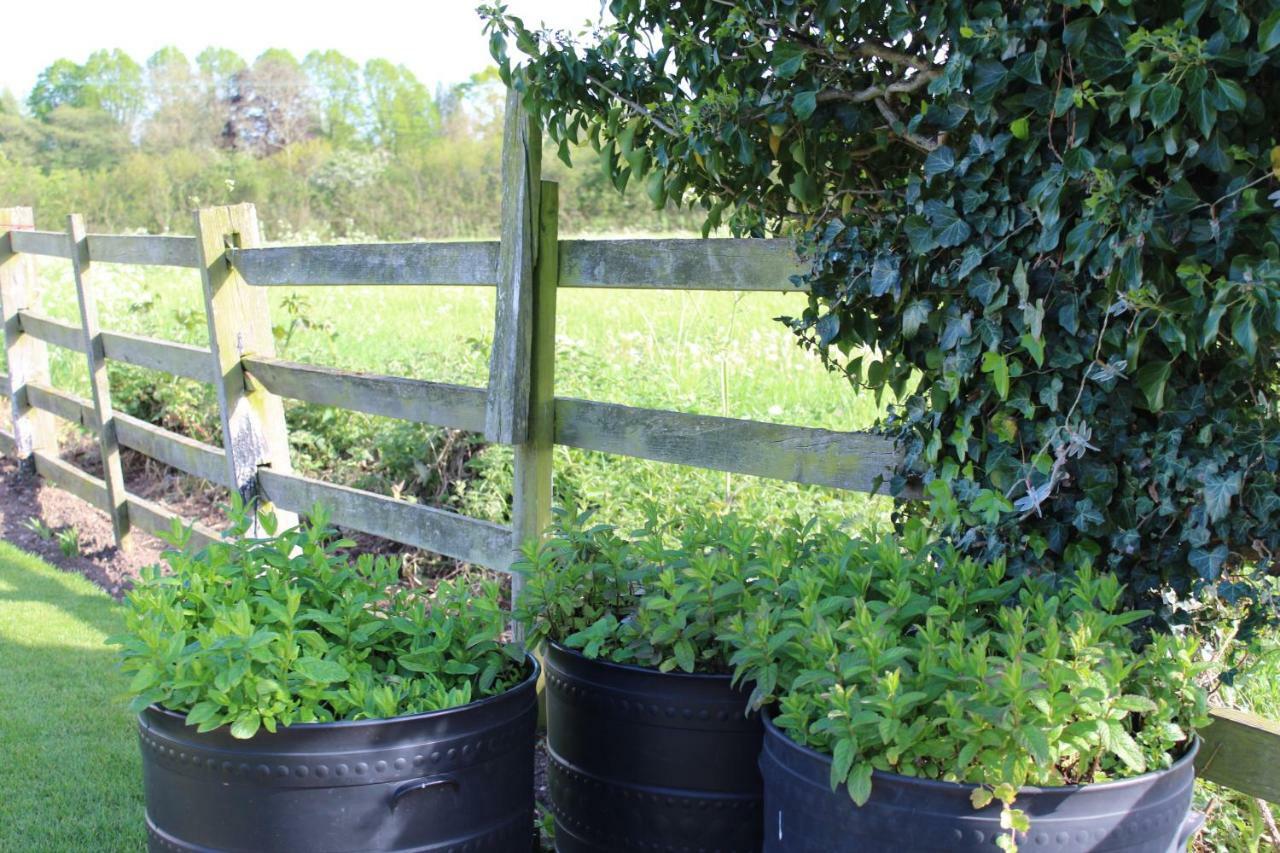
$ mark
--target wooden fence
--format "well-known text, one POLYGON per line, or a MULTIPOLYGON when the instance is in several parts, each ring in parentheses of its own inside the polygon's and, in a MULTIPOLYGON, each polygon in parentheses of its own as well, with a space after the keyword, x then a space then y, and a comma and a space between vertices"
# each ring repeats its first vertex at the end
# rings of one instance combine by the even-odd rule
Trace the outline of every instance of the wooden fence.
MULTIPOLYGON (((153 533, 168 530, 176 514, 126 490, 119 449, 128 447, 186 473, 272 503, 285 522, 319 502, 329 506, 335 524, 499 571, 507 571, 522 544, 540 534, 550 520, 554 444, 847 490, 873 491, 890 476, 899 457, 892 442, 880 436, 640 408, 554 396, 554 335, 557 290, 568 287, 748 291, 796 291, 789 278, 802 270, 790 243, 782 240, 559 240, 557 184, 540 179, 540 135, 513 98, 509 98, 503 155, 501 240, 494 242, 261 247, 256 213, 251 204, 202 210, 195 215, 195 237, 87 235, 81 217, 72 214, 64 232, 36 231, 30 208, 0 209, 0 300, 9 375, 0 374, 0 390, 11 402, 12 433, 0 432, 0 451, 31 465, 42 477, 108 513, 122 544, 133 526, 153 533), (267 286, 462 285, 497 287, 496 315, 487 389, 346 371, 277 359, 268 318, 267 286), (301 476, 291 470, 283 410, 285 398, 478 433, 514 448, 512 524, 507 526, 301 476), (200 270, 209 332, 208 348, 103 330, 98 323, 93 283, 95 264, 165 265, 200 270), (113 410, 105 369, 111 359, 215 385, 221 412, 223 447, 211 446, 113 410), (81 318, 78 327, 43 315, 33 255, 67 259, 73 271, 81 318), (59 458, 55 417, 84 426, 99 437, 104 477, 95 477, 59 458), (92 396, 89 400, 51 387, 47 345, 83 352, 87 358, 92 396)), ((1203 776, 1255 796, 1280 801, 1280 725, 1224 709, 1206 732, 1200 762, 1203 776)), ((197 540, 217 538, 217 532, 193 525, 197 540)))

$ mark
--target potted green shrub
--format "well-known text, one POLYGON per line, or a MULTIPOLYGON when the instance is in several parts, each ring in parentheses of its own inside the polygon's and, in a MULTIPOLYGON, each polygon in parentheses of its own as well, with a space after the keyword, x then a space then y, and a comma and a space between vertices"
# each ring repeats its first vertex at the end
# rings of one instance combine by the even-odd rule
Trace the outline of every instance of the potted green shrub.
POLYGON ((723 636, 737 647, 733 657, 737 678, 754 683, 753 704, 769 709, 760 763, 765 783, 765 851, 969 851, 1007 849, 1168 853, 1181 848, 1199 823, 1189 812, 1194 778, 1195 728, 1208 722, 1195 640, 1141 631, 1142 612, 1118 612, 1122 587, 1113 575, 1097 575, 1084 563, 1068 578, 1008 576, 1003 562, 981 565, 947 548, 927 549, 922 529, 915 525, 902 541, 888 537, 859 540, 832 533, 792 565, 784 583, 754 588, 754 604, 723 636))
POLYGON ((494 581, 444 581, 431 592, 402 586, 396 560, 363 555, 352 562, 339 553, 352 542, 335 539, 319 506, 305 525, 279 533, 270 514, 259 517, 267 537, 246 537, 251 517, 240 512, 228 538, 196 552, 186 548, 184 531, 175 528, 175 548, 165 554, 169 570, 147 569, 128 597, 124 633, 113 639, 134 681, 151 850, 305 851, 465 849, 505 851, 530 848, 533 823, 532 774, 538 664, 502 637, 506 620, 494 581))
POLYGON ((516 569, 527 573, 526 589, 515 610, 532 643, 545 646, 548 774, 557 849, 563 853, 644 849, 709 849, 743 851, 759 850, 761 793, 757 760, 763 731, 757 714, 747 715, 747 696, 732 687, 729 660, 732 648, 716 636, 721 623, 739 611, 746 588, 748 564, 779 573, 786 563, 781 541, 762 548, 754 529, 733 519, 689 515, 676 524, 651 523, 625 537, 611 526, 593 523, 591 512, 560 508, 544 542, 529 547, 516 569))

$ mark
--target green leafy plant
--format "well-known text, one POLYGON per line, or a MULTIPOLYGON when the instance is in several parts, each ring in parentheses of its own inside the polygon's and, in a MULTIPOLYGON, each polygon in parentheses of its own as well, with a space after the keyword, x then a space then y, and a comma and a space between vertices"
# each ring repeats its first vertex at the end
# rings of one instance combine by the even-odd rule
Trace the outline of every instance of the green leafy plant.
POLYGON ((36 534, 39 539, 46 542, 52 540, 54 535, 54 531, 38 517, 34 516, 28 518, 24 525, 29 530, 36 534))
POLYGON ((442 581, 431 593, 399 586, 399 565, 392 559, 362 555, 352 562, 339 553, 355 543, 335 538, 323 507, 317 505, 306 524, 278 533, 274 516, 263 512, 257 517, 267 537, 247 537, 254 516, 233 505, 231 531, 225 539, 194 552, 186 547, 190 533, 175 524, 167 572, 157 565, 146 570, 127 598, 124 633, 108 640, 121 648, 123 668, 134 675, 130 685, 135 711, 154 704, 186 714, 187 723, 204 732, 226 724, 239 739, 295 723, 382 718, 445 709, 504 692, 529 674, 521 648, 502 639, 506 621, 496 581, 442 581))
MULTIPOLYGON (((794 740, 832 756, 831 787, 845 786, 854 802, 864 804, 872 792, 874 770, 975 785, 972 796, 975 808, 999 800, 1006 829, 1025 832, 1028 818, 1015 807, 1018 789, 1026 785, 1056 786, 1107 781, 1168 767, 1188 746, 1196 728, 1207 723, 1207 698, 1197 679, 1205 669, 1197 641, 1137 628, 1150 613, 1119 610, 1123 590, 1117 578, 1083 564, 1066 580, 1049 575, 1010 577, 1003 559, 984 564, 949 547, 930 546, 922 523, 912 522, 904 537, 851 538, 837 531, 819 531, 778 580, 763 576, 753 586, 752 609, 730 620, 723 637, 734 645, 735 679, 753 685, 752 707, 776 706, 775 723, 794 740)), ((1015 834, 1010 832, 1002 845, 1013 850, 1015 834)))
POLYGON ((581 35, 531 28, 498 4, 482 10, 501 71, 569 157, 574 142, 590 142, 617 188, 642 182, 653 201, 703 207, 708 230, 725 224, 738 235, 794 235, 803 257, 810 306, 788 322, 801 341, 851 382, 900 401, 883 426, 900 439, 906 461, 890 489, 919 474, 925 482, 933 513, 955 544, 987 560, 1003 556, 1019 571, 1070 567, 1069 546, 1090 550, 1099 566, 1119 573, 1132 597, 1175 624, 1215 599, 1241 621, 1241 637, 1276 616, 1274 571, 1280 547, 1280 173, 1280 86, 1280 2, 1058 0, 913 3, 611 0, 608 19, 581 35))
POLYGON ((81 553, 81 548, 80 535, 78 529, 74 527, 68 527, 58 531, 55 534, 59 549, 64 556, 69 558, 78 557, 81 553))
POLYGON ((646 526, 624 537, 613 526, 592 523, 593 512, 570 505, 557 508, 546 540, 529 546, 513 568, 528 578, 515 612, 533 643, 551 640, 581 651, 587 657, 656 668, 662 671, 727 672, 731 649, 717 635, 719 625, 741 611, 747 588, 747 567, 767 566, 779 574, 786 569, 785 545, 758 537, 756 528, 732 516, 689 514, 672 523, 660 523, 652 513, 646 526))

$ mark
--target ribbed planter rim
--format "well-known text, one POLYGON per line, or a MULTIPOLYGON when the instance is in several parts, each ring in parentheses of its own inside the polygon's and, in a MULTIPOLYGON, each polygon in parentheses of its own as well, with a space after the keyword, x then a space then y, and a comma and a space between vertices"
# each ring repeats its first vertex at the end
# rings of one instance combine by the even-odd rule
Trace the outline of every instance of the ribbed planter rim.
MULTIPOLYGON (((1193 762, 1201 744, 1201 740, 1197 734, 1192 739, 1190 745, 1170 767, 1151 771, 1135 776, 1101 782, 1063 786, 1024 786, 1018 789, 1020 795, 1045 794, 1068 794, 1084 791, 1116 790, 1124 787, 1147 784, 1155 777, 1171 773, 1193 762)), ((970 791, 983 786, 975 783, 955 782, 903 775, 875 769, 872 778, 900 782, 939 790, 960 791, 970 791)), ((795 741, 789 735, 774 724, 772 713, 767 710, 761 713, 766 731, 766 738, 770 735, 777 735, 787 746, 812 758, 829 764, 833 760, 831 756, 795 741)))
MULTIPOLYGON (((407 722, 426 721, 468 710, 481 708, 503 701, 515 693, 535 685, 541 674, 541 665, 535 655, 525 652, 526 665, 531 666, 531 672, 525 679, 502 693, 476 700, 464 705, 416 714, 391 717, 309 723, 303 722, 280 727, 280 731, 307 731, 330 730, 403 724, 407 722)), ((143 714, 150 712, 185 724, 186 713, 171 710, 153 703, 144 710, 143 714)), ((205 733, 210 734, 224 727, 205 733)))

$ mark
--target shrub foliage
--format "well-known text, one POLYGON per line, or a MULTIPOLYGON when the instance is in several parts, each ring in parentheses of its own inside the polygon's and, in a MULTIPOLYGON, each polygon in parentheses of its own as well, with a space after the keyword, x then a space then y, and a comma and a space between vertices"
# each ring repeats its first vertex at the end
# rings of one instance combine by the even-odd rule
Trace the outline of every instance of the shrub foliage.
MULTIPOLYGON (((506 691, 528 674, 521 647, 502 638, 506 623, 496 580, 484 580, 477 591, 464 578, 441 582, 431 594, 401 586, 398 562, 366 554, 351 562, 340 554, 355 543, 336 538, 322 506, 315 507, 307 524, 261 538, 246 535, 254 516, 233 507, 233 524, 227 538, 198 551, 185 547, 191 533, 175 524, 174 549, 165 553, 170 571, 148 567, 128 596, 124 632, 108 641, 121 647, 122 668, 132 674, 133 710, 140 711, 153 703, 185 714, 187 723, 204 732, 228 724, 232 735, 242 738, 292 724, 382 718, 446 709, 506 691)), ((274 517, 261 515, 263 528, 274 531, 274 517)))
POLYGON ((777 0, 613 0, 611 21, 579 37, 533 29, 498 6, 486 9, 495 57, 566 154, 574 141, 593 142, 618 187, 642 180, 655 204, 674 199, 705 208, 707 228, 727 225, 737 234, 790 233, 798 238, 812 295, 804 315, 787 320, 802 342, 856 384, 896 394, 886 425, 901 439, 907 463, 892 487, 922 475, 936 515, 965 549, 1023 570, 1046 555, 1067 565, 1073 547, 1093 555, 1172 616, 1194 595, 1241 605, 1251 623, 1274 611, 1268 592, 1280 538, 1280 209, 1280 4, 1273 0, 1107 0, 816 2, 777 0), (526 56, 518 63, 508 55, 509 42, 526 56))

